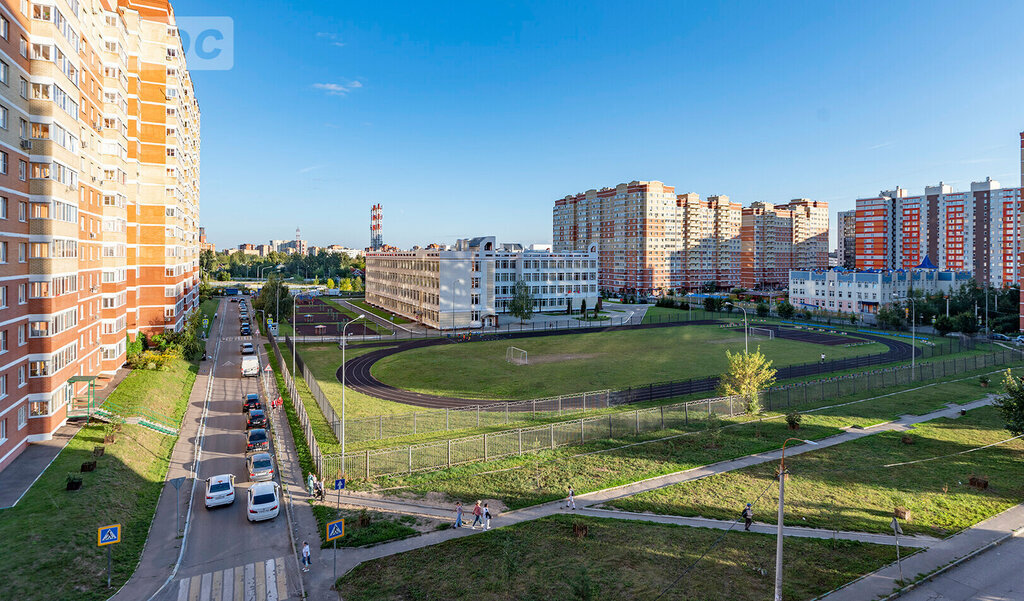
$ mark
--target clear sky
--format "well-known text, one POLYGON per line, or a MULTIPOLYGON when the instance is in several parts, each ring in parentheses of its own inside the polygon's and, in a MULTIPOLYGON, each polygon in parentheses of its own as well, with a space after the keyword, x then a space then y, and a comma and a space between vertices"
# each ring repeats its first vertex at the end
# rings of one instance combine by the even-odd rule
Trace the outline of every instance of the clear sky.
POLYGON ((384 241, 402 247, 477 235, 497 235, 500 241, 550 242, 552 201, 565 195, 637 179, 665 181, 680 193, 725 194, 745 205, 753 201, 783 202, 800 196, 830 202, 832 212, 853 208, 855 198, 900 185, 915 192, 941 180, 960 190, 989 175, 1007 186, 1020 186, 1018 132, 1024 129, 1023 2, 612 2, 542 3, 468 2, 286 2, 176 0, 178 16, 230 16, 234 21, 234 68, 192 73, 202 113, 202 222, 217 248, 293 237, 296 225, 312 244, 368 245, 369 206, 384 203, 384 241))

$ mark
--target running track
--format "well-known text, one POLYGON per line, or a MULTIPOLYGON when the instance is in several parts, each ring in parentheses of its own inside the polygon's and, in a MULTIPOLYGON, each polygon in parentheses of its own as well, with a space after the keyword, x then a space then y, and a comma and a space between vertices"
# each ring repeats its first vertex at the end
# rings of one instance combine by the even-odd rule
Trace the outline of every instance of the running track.
MULTIPOLYGON (((371 375, 371 366, 383 357, 417 348, 454 343, 446 338, 411 341, 391 348, 383 348, 352 359, 338 369, 336 376, 340 383, 345 368, 346 385, 354 390, 374 397, 426 408, 452 408, 496 403, 501 401, 441 396, 413 392, 384 384, 371 375)), ((857 333, 856 338, 868 339, 885 345, 889 350, 869 361, 863 356, 827 361, 823 364, 806 364, 778 368, 777 379, 781 380, 907 360, 911 357, 912 346, 908 343, 874 335, 857 333)), ((612 403, 635 402, 668 398, 690 393, 711 391, 717 387, 718 377, 652 384, 613 393, 612 403)), ((554 332, 529 332, 484 336, 484 340, 523 338, 608 331, 624 329, 618 326, 554 332)), ((667 327, 683 327, 691 325, 713 325, 721 322, 717 320, 696 320, 691 322, 626 326, 631 329, 667 327)), ((808 333, 793 329, 773 326, 779 338, 803 340, 808 333)))

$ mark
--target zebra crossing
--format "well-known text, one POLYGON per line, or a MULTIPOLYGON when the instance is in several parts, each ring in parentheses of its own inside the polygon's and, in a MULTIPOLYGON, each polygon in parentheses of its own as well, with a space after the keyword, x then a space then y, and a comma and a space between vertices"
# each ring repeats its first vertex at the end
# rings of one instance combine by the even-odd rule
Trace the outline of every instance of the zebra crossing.
POLYGON ((284 557, 279 557, 232 568, 211 572, 179 580, 177 601, 285 601, 289 598, 284 557))

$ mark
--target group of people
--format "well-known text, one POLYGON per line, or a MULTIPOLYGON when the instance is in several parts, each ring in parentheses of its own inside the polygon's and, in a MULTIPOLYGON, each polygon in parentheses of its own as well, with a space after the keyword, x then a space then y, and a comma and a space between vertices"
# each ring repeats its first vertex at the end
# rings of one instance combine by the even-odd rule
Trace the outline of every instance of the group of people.
POLYGON ((306 485, 307 483, 307 491, 309 495, 322 501, 325 499, 325 491, 322 481, 317 479, 316 475, 314 473, 310 472, 307 478, 306 485))
MULTIPOLYGON (((487 503, 483 503, 478 500, 472 510, 473 520, 471 528, 475 530, 480 526, 485 530, 490 530, 492 516, 487 503)), ((461 502, 456 502, 455 509, 455 522, 452 527, 455 528, 460 528, 464 525, 463 521, 464 511, 463 506, 461 502)))

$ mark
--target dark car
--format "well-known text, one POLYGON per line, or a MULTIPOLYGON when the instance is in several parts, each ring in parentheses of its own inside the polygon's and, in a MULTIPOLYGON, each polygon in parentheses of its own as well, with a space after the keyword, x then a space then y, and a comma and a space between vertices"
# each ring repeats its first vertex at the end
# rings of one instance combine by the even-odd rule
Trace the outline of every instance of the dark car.
POLYGON ((995 333, 991 334, 990 339, 994 340, 1005 341, 1010 341, 1011 339, 1010 337, 1003 334, 998 333, 995 333))
POLYGON ((269 437, 266 429, 260 428, 249 430, 247 434, 246 452, 259 451, 269 451, 269 437))
POLYGON ((247 412, 253 409, 261 409, 263 408, 258 394, 254 393, 249 393, 243 400, 243 412, 247 412))
POLYGON ((238 302, 238 299, 234 298, 231 298, 229 302, 236 303, 238 302))
POLYGON ((246 429, 263 428, 267 427, 267 419, 263 409, 249 409, 246 427, 246 429))
POLYGON ((244 325, 240 327, 240 335, 245 336, 251 335, 251 331, 249 326, 248 325, 244 325))

